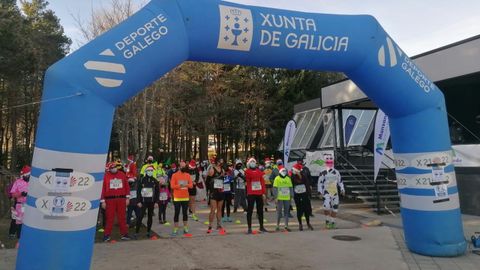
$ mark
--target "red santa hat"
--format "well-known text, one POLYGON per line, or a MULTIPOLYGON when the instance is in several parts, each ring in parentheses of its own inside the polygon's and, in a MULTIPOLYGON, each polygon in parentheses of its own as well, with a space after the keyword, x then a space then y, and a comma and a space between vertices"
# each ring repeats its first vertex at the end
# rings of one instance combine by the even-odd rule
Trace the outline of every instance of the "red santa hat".
POLYGON ((110 168, 115 168, 116 166, 117 165, 113 162, 108 162, 106 165, 105 169, 108 170, 112 169, 110 168))
POLYGON ((146 167, 145 170, 145 171, 150 170, 154 171, 155 169, 156 168, 152 165, 150 165, 146 167))
POLYGON ((253 157, 249 159, 248 160, 247 164, 251 163, 253 163, 251 162, 256 163, 256 161, 253 157))
POLYGON ((23 166, 23 167, 20 172, 21 176, 28 175, 30 175, 31 171, 31 167, 27 165, 23 166))
POLYGON ((152 155, 149 155, 147 158, 147 162, 149 160, 153 161, 154 159, 152 155))
POLYGON ((292 171, 297 173, 301 171, 303 167, 301 164, 297 163, 293 165, 292 171))
POLYGON ((131 154, 131 155, 128 156, 128 160, 133 162, 135 158, 135 156, 131 154))
POLYGON ((172 169, 176 169, 177 167, 176 163, 172 163, 171 166, 172 169))
POLYGON ((195 169, 196 167, 196 161, 193 159, 189 162, 188 167, 191 169, 195 169))

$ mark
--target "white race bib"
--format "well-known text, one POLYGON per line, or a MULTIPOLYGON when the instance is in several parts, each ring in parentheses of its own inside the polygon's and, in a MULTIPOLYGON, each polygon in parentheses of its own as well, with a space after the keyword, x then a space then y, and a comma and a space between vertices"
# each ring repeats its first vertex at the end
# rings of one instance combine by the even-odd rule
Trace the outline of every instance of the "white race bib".
POLYGON ((245 189, 245 183, 243 179, 239 179, 241 180, 238 180, 237 185, 237 189, 245 189))
POLYGON ((214 182, 214 188, 217 189, 222 189, 224 186, 223 179, 215 179, 214 182))
POLYGON ((188 181, 186 180, 181 180, 180 179, 179 184, 181 187, 181 189, 187 189, 187 187, 188 181))
POLYGON ((153 189, 151 188, 142 188, 141 192, 142 196, 143 197, 145 198, 149 198, 153 197, 153 189))
POLYGON ((168 198, 167 192, 160 192, 160 201, 166 201, 168 198))
POLYGON ((119 189, 123 188, 123 184, 122 180, 118 179, 114 179, 110 180, 110 189, 119 189))
POLYGON ((227 192, 231 191, 231 185, 229 184, 224 184, 223 188, 225 192, 227 192))
POLYGON ((327 191, 330 195, 334 195, 338 193, 337 187, 337 183, 332 181, 330 182, 328 182, 327 185, 326 189, 327 191))
POLYGON ((261 182, 259 181, 252 181, 252 191, 257 191, 262 190, 261 182))
POLYGON ((137 191, 135 190, 131 190, 130 193, 130 199, 134 199, 137 198, 137 191))
POLYGON ((303 184, 295 186, 294 191, 295 189, 295 193, 299 194, 307 192, 306 191, 306 186, 303 184))
POLYGON ((279 192, 281 196, 289 196, 290 194, 290 188, 286 187, 281 187, 283 188, 280 188, 279 192))

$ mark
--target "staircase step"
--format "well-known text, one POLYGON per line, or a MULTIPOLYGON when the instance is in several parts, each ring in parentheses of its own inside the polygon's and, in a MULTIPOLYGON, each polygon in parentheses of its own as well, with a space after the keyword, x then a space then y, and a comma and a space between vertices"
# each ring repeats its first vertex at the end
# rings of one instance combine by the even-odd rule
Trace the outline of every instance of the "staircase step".
MULTIPOLYGON (((354 194, 358 194, 371 193, 375 194, 376 192, 376 190, 352 190, 351 193, 354 194)), ((398 194, 398 190, 396 189, 389 189, 387 190, 381 190, 377 191, 381 194, 386 193, 393 193, 398 194)))
MULTIPOLYGON (((346 188, 353 190, 367 188, 371 189, 369 188, 375 189, 375 185, 348 185, 344 183, 346 188)), ((397 189, 397 185, 392 183, 393 184, 381 184, 377 185, 379 189, 380 188, 388 188, 397 189)))

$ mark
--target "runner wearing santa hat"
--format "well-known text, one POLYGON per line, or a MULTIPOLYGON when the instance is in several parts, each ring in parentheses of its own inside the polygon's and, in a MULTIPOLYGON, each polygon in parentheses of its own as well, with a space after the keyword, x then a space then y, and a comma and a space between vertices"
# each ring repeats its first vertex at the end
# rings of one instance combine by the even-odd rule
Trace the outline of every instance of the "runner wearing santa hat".
POLYGON ((310 204, 311 184, 308 179, 301 174, 302 165, 297 163, 292 167, 292 179, 294 191, 294 198, 297 210, 297 217, 299 224, 299 230, 303 232, 302 216, 305 216, 308 228, 313 231, 313 228, 310 223, 311 208, 310 204))
POLYGON ((197 185, 200 180, 200 174, 198 170, 196 165, 196 161, 192 159, 189 163, 188 166, 188 170, 193 184, 192 188, 188 188, 189 196, 189 209, 191 213, 191 216, 194 221, 198 221, 198 218, 196 214, 196 205, 197 185))
POLYGON ((256 204, 257 214, 259 221, 260 228, 260 232, 268 232, 264 227, 263 220, 263 203, 265 196, 266 189, 262 171, 257 168, 257 163, 254 158, 250 158, 247 163, 248 168, 245 173, 247 188, 247 199, 248 205, 247 212, 248 234, 252 234, 252 218, 254 205, 256 204))
POLYGON ((126 222, 126 208, 129 203, 130 191, 127 178, 125 174, 117 169, 115 163, 111 162, 107 164, 107 170, 104 177, 101 199, 101 205, 104 210, 105 208, 106 216, 106 221, 104 233, 104 241, 110 241, 110 236, 113 226, 115 215, 117 215, 117 220, 119 224, 122 240, 129 240, 128 229, 126 222))
POLYGON ((31 169, 27 164, 22 169, 20 173, 20 178, 16 179, 10 191, 15 201, 14 210, 15 214, 16 226, 16 235, 19 240, 21 233, 21 229, 23 221, 23 218, 25 210, 25 205, 27 200, 29 181, 30 177, 31 169))
POLYGON ((274 195, 277 202, 277 224, 276 231, 279 231, 280 221, 283 215, 285 219, 285 230, 290 231, 288 226, 289 216, 290 202, 292 197, 293 191, 293 187, 291 179, 288 175, 287 169, 282 166, 279 170, 279 176, 276 177, 274 181, 273 188, 274 195))
POLYGON ((135 214, 135 218, 136 216, 137 220, 140 214, 139 210, 137 206, 137 198, 136 200, 137 194, 137 166, 135 160, 135 156, 133 155, 129 155, 128 158, 128 163, 125 168, 130 190, 130 202, 127 208, 127 219, 126 221, 130 228, 132 226, 131 222, 133 211, 135 214))

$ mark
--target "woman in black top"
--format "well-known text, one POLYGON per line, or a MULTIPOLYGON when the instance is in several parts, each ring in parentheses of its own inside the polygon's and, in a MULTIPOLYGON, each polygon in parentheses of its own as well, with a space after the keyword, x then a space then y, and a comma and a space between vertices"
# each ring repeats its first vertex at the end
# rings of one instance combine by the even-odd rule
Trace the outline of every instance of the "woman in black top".
POLYGON ((150 166, 145 169, 145 176, 138 182, 137 189, 137 205, 140 209, 140 215, 137 219, 135 239, 139 232, 142 221, 146 211, 148 209, 147 231, 147 235, 148 239, 151 235, 152 220, 154 208, 155 203, 159 201, 159 184, 157 180, 153 177, 154 167, 150 166))
POLYGON ((214 158, 210 167, 207 173, 207 186, 209 190, 210 211, 209 218, 209 227, 206 233, 212 233, 212 225, 214 217, 216 216, 217 222, 217 230, 219 230, 222 234, 224 231, 221 225, 221 218, 223 202, 225 198, 224 194, 223 189, 224 180, 223 179, 225 174, 223 168, 223 159, 214 158))
POLYGON ((297 211, 297 217, 299 224, 299 230, 303 232, 302 216, 305 216, 308 228, 313 231, 313 228, 310 223, 310 218, 312 210, 311 209, 310 204, 311 184, 308 178, 305 177, 301 174, 302 166, 298 163, 293 166, 292 171, 293 175, 292 176, 292 180, 294 192, 294 200, 296 205, 297 211))

